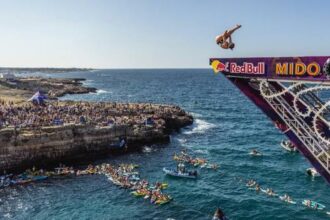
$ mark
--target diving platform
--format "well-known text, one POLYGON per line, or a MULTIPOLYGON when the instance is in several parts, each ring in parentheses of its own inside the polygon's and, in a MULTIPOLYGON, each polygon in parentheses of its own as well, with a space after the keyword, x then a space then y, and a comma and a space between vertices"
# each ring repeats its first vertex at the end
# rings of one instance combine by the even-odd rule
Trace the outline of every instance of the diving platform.
POLYGON ((330 74, 330 57, 320 56, 316 57, 276 57, 254 58, 211 58, 209 62, 216 74, 220 72, 238 88, 273 121, 274 125, 283 133, 285 134, 296 147, 309 161, 322 176, 330 183, 330 74))

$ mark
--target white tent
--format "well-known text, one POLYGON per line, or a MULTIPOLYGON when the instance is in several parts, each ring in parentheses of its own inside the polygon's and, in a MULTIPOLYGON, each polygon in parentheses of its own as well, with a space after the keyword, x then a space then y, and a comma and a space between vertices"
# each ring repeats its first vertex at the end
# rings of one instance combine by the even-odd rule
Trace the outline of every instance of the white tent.
POLYGON ((1 79, 11 80, 15 80, 16 78, 16 76, 14 74, 10 73, 4 73, 0 74, 0 76, 1 79))

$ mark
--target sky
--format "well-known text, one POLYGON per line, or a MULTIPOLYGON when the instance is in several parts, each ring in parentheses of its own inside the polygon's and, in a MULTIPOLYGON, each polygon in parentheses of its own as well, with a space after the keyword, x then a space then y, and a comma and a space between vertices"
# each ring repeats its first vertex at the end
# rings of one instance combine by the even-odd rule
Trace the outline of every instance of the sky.
POLYGON ((0 0, 0 67, 71 67, 94 68, 207 68, 209 57, 238 57, 330 55, 330 30, 329 26, 330 18, 330 1, 323 0, 182 0, 22 0, 0 0), (235 50, 222 50, 215 43, 215 36, 237 24, 242 24, 242 28, 233 34, 233 40, 236 44, 235 50))

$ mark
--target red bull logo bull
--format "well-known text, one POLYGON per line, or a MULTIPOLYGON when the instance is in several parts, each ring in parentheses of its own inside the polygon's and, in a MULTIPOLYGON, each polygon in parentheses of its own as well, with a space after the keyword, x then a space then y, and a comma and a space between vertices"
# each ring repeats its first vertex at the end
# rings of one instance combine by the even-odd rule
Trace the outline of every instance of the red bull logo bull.
POLYGON ((211 65, 215 73, 224 72, 228 72, 229 68, 228 70, 229 63, 227 62, 228 63, 223 63, 217 60, 214 60, 211 65))

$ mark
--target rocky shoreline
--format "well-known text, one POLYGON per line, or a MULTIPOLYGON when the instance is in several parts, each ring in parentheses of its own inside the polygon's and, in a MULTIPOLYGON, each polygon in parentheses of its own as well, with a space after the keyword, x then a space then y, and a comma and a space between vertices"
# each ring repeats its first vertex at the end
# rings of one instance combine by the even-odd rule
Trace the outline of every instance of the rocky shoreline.
POLYGON ((53 78, 31 77, 25 78, 18 78, 11 80, 0 79, 0 92, 1 96, 6 97, 8 96, 10 99, 23 102, 29 98, 38 90, 42 91, 51 99, 56 99, 65 95, 70 94, 78 94, 93 93, 97 91, 97 88, 87 87, 83 86, 82 82, 86 79, 78 78, 67 79, 63 78, 53 78))
MULTIPOLYGON (((165 143, 170 141, 169 134, 193 123, 192 116, 177 106, 168 105, 120 103, 112 103, 68 102, 50 101, 43 107, 36 107, 25 101, 26 97, 19 97, 22 99, 16 104, 12 104, 10 98, 2 101, 2 110, 0 107, 0 119, 3 123, 0 127, 0 172, 19 172, 33 166, 45 168, 55 166, 60 163, 73 164, 94 160, 116 152, 121 153, 138 150, 141 146, 158 143, 165 143), (60 124, 53 124, 53 119, 54 110, 50 111, 51 108, 61 111, 58 117, 63 119, 60 124), (29 124, 24 121, 24 109, 30 109, 33 114, 26 110, 27 117, 32 117, 35 121, 29 124), (118 147, 121 140, 125 140, 125 147, 118 147), (44 120, 40 113, 50 116, 44 120), (153 123, 146 123, 149 119, 153 123), (18 124, 16 116, 20 119, 18 124)), ((39 88, 47 93, 53 99, 66 94, 94 92, 96 89, 83 87, 80 79, 56 79, 30 78, 28 79, 20 79, 16 87, 10 89, 27 91, 29 94, 33 93, 31 88, 39 88)))

